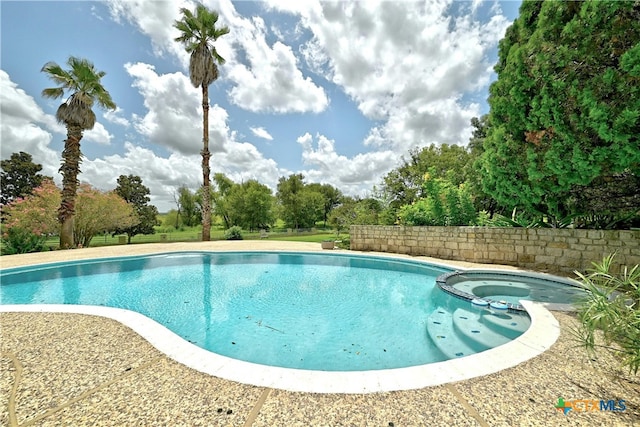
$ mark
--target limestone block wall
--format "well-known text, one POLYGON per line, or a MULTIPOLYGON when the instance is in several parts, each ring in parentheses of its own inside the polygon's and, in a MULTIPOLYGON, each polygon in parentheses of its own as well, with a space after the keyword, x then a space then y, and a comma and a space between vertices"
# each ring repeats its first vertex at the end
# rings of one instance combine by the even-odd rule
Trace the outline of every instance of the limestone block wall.
POLYGON ((616 252, 614 272, 618 271, 624 265, 631 267, 640 263, 640 230, 594 230, 572 229, 462 227, 417 227, 353 225, 350 229, 351 250, 386 252, 428 256, 444 259, 482 263, 512 265, 525 269, 568 275, 572 275, 575 270, 584 272, 595 261, 600 262, 604 256, 616 252))

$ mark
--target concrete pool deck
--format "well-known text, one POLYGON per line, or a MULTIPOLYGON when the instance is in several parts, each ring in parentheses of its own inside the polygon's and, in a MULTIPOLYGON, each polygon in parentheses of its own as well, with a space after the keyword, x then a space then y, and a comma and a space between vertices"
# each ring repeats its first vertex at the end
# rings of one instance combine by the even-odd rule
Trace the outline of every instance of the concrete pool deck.
MULTIPOLYGON (((554 313, 560 325, 560 338, 549 350, 512 368, 476 378, 414 390, 360 394, 323 394, 285 391, 269 387, 247 385, 198 372, 167 357, 128 327, 114 320, 83 314, 55 313, 2 313, 0 317, 2 358, 0 385, 3 391, 1 417, 4 425, 216 425, 261 426, 284 425, 551 425, 567 422, 572 425, 632 425, 640 422, 640 378, 618 371, 616 362, 610 353, 600 354, 598 360, 593 360, 573 342, 569 330, 577 322, 569 313, 554 313), (626 400, 627 409, 623 412, 571 412, 566 416, 553 407, 559 396, 567 400, 585 399, 626 400)), ((264 250, 309 251, 320 250, 320 244, 270 241, 257 241, 129 245, 0 257, 1 268, 74 259, 189 250, 264 250)), ((488 267, 419 257, 410 257, 437 263, 467 267, 488 267)), ((468 370, 483 368, 471 365, 468 370)))

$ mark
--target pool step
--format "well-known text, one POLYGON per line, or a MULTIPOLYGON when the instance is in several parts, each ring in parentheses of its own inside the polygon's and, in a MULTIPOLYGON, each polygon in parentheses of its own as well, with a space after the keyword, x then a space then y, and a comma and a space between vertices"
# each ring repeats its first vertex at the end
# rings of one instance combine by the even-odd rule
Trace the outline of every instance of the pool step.
POLYGON ((442 307, 438 307, 428 316, 427 323, 427 332, 436 346, 447 358, 452 359, 469 355, 479 351, 472 347, 455 333, 453 326, 453 318, 452 314, 442 307))
POLYGON ((530 320, 528 316, 510 313, 501 313, 503 314, 485 315, 482 318, 482 323, 491 329, 505 336, 510 339, 514 339, 526 331, 530 325, 530 320))
MULTIPOLYGON (((455 331, 463 340, 467 340, 472 343, 472 347, 478 348, 478 352, 493 348, 511 341, 514 337, 511 331, 511 337, 493 330, 495 320, 490 320, 488 324, 483 321, 496 316, 485 310, 480 312, 480 310, 474 311, 460 308, 455 310, 452 316, 452 323, 455 331)), ((503 314, 499 314, 500 317, 504 316, 509 318, 509 315, 503 314)), ((519 335, 520 333, 515 334, 515 336, 519 335)))

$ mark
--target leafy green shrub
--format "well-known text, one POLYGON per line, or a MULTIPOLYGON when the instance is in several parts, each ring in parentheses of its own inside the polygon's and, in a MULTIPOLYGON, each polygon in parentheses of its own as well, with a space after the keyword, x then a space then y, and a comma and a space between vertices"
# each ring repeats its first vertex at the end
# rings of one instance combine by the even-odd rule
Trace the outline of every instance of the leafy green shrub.
POLYGON ((338 241, 337 246, 342 249, 350 249, 350 237, 348 236, 338 241))
POLYGON ((411 226, 427 226, 444 225, 444 216, 437 216, 434 207, 433 199, 428 198, 426 199, 421 199, 410 205, 403 205, 398 212, 398 216, 401 224, 411 226))
POLYGON ((225 231, 224 235, 226 240, 243 240, 242 232, 242 228, 238 226, 233 226, 225 231))
POLYGON ((176 232, 176 228, 173 226, 163 226, 159 227, 156 227, 156 232, 158 233, 162 233, 169 234, 175 232, 176 232))
POLYGON ((435 173, 432 167, 430 173, 424 174, 423 191, 426 196, 409 205, 402 206, 398 212, 399 222, 404 225, 415 226, 463 226, 473 224, 477 216, 470 193, 465 184, 455 185, 449 180, 441 178, 431 178, 435 173))
POLYGON ((581 323, 574 333, 585 348, 593 353, 596 347, 604 347, 612 349, 622 356, 621 365, 629 368, 635 375, 640 368, 640 266, 636 265, 629 270, 625 265, 620 274, 616 275, 610 272, 614 255, 609 255, 603 259, 602 263, 592 263, 594 267, 586 275, 576 272, 583 284, 590 292, 589 296, 579 304, 578 316, 581 323), (596 330, 602 330, 604 345, 596 344, 595 335, 596 330), (611 348, 612 342, 618 345, 611 348))
POLYGON ((166 228, 172 228, 174 231, 184 225, 178 212, 174 208, 165 214, 159 216, 162 222, 162 226, 166 228))
POLYGON ((44 243, 47 237, 37 235, 28 230, 17 227, 13 227, 8 229, 6 233, 3 234, 2 245, 2 249, 1 253, 4 255, 19 254, 23 253, 40 252, 48 249, 44 243))
POLYGON ((486 211, 485 210, 481 210, 478 214, 475 221, 475 225, 480 226, 490 226, 491 224, 491 218, 490 214, 486 211))

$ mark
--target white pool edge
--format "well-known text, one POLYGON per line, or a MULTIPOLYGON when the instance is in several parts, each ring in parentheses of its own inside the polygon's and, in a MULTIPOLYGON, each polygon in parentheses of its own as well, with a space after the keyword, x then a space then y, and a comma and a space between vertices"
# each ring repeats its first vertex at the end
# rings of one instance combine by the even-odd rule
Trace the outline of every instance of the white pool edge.
POLYGON ((323 393, 370 393, 417 389, 465 380, 494 373, 517 365, 543 353, 555 343, 560 333, 559 324, 553 315, 541 304, 529 301, 520 301, 532 320, 530 328, 515 340, 495 348, 476 354, 446 361, 411 367, 385 370, 346 372, 304 370, 267 366, 233 359, 203 349, 185 340, 155 321, 137 312, 118 308, 82 305, 0 305, 0 312, 18 312, 69 313, 100 316, 118 321, 135 331, 157 349, 172 359, 195 370, 224 379, 257 386, 300 392, 323 393))

